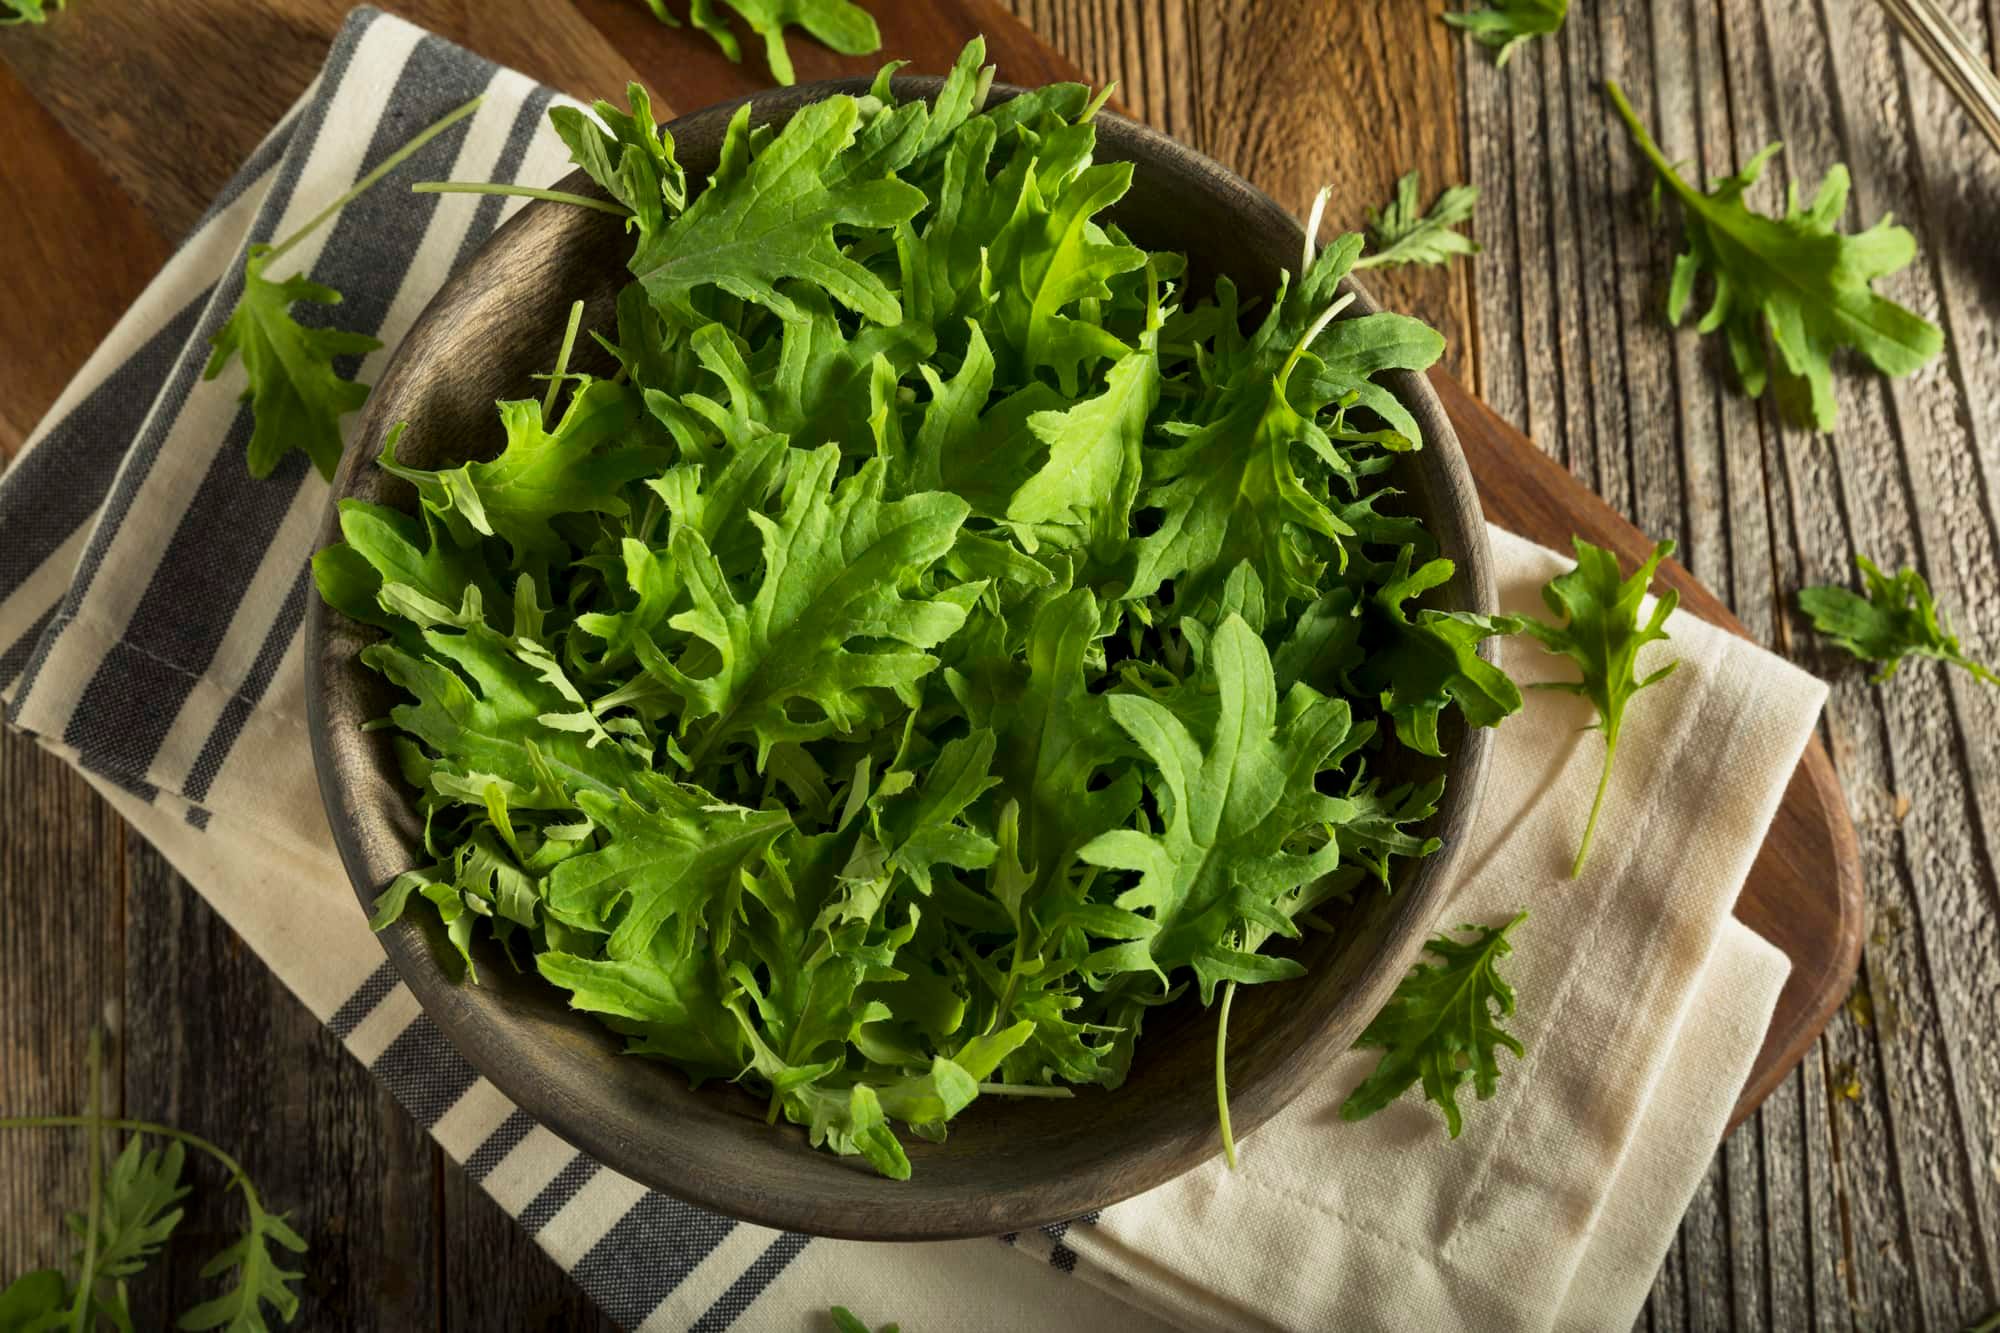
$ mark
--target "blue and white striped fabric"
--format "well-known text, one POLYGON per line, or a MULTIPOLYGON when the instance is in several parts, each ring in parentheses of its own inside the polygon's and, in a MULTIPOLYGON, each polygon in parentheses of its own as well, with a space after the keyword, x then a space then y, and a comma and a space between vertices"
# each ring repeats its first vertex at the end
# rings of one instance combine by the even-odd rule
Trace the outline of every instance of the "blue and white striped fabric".
MULTIPOLYGON (((152 839, 419 1121, 623 1326, 725 1329, 756 1305, 755 1325, 821 1326, 831 1300, 926 1328, 1009 1324, 1034 1273, 993 1241, 920 1249, 840 1245, 733 1223, 647 1190, 583 1157, 512 1106, 446 1043, 395 976, 359 912, 328 840, 306 748, 301 653, 310 555, 328 488, 299 452, 261 481, 243 463, 251 422, 239 368, 203 383, 209 341, 240 297, 243 249, 285 235, 441 114, 483 91, 486 102, 292 253, 296 268, 346 294, 338 308, 299 307, 301 321, 325 318, 394 346, 443 281, 519 203, 491 196, 416 195, 396 183, 430 177, 548 182, 567 171, 566 150, 544 127, 551 91, 395 18, 364 8, 349 18, 317 82, 236 174, 169 263, 63 394, 0 483, 0 692, 9 720, 73 762, 152 839)), ((1106 1296, 1052 1274, 1040 1313, 1117 1328, 1138 1318, 1106 1296)), ((340 370, 372 382, 388 354, 384 349, 340 370)))
MULTIPOLYGON (((1032 1235, 918 1248, 825 1241, 731 1222, 648 1190, 581 1155, 516 1109, 445 1041, 386 963, 331 850, 304 731, 301 621, 326 486, 296 452, 262 482, 247 476, 241 368, 202 382, 209 341, 239 298, 245 246, 286 235, 419 129, 482 90, 483 108, 425 146, 399 177, 553 181, 567 154, 542 124, 552 93, 398 20, 364 9, 349 18, 317 83, 256 152, 57 403, 0 485, 0 702, 12 722, 70 761, 169 859, 430 1133, 622 1325, 642 1329, 823 1328, 830 1302, 916 1330, 1068 1328, 1628 1328, 1702 1174, 1767 1024, 1788 964, 1729 912, 1817 714, 1824 688, 1771 656, 1684 616, 1672 622, 1679 672, 1628 719, 1609 821, 1583 880, 1564 880, 1577 822, 1595 784, 1598 752, 1579 740, 1580 701, 1541 691, 1503 728, 1448 919, 1491 922, 1531 905, 1511 966, 1528 1053, 1452 1144, 1411 1099, 1360 1125, 1341 1125, 1337 1109, 1368 1061, 1345 1056, 1248 1143, 1239 1172, 1211 1164, 1092 1218, 1032 1235)), ((496 197, 415 195, 387 182, 293 252, 296 267, 347 295, 341 307, 299 311, 396 344, 437 288, 515 206, 496 197)), ((1494 533, 1503 609, 1526 610, 1561 563, 1546 550, 1494 533)), ((1508 644, 1502 665, 1523 682, 1561 671, 1530 645, 1508 644)), ((387 349, 341 369, 370 383, 387 349)))

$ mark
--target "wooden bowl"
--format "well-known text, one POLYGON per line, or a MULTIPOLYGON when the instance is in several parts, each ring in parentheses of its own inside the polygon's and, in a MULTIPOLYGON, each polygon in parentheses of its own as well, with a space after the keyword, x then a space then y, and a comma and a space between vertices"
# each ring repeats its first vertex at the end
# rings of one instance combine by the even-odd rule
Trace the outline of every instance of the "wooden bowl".
MULTIPOLYGON (((1128 1080, 1119 1090, 1081 1089, 1072 1101, 982 1099, 959 1116, 942 1145, 905 1136, 914 1174, 904 1183, 881 1178, 862 1162, 811 1149, 801 1128, 764 1123, 764 1103, 729 1085, 692 1089, 676 1069, 620 1053, 620 1041, 532 974, 515 973, 497 954, 481 965, 479 985, 453 981, 440 931, 415 911, 382 935, 389 957, 428 1015, 480 1072, 537 1121, 616 1171, 702 1207, 770 1227, 867 1240, 945 1239, 1004 1233, 1079 1216, 1168 1181, 1218 1153, 1211 1018, 1188 1000, 1149 1017, 1128 1080)), ((416 466, 437 467, 497 451, 496 399, 536 396, 574 299, 587 300, 586 327, 609 328, 630 245, 617 218, 558 204, 529 203, 431 301, 380 377, 333 486, 333 500, 354 496, 413 510, 412 490, 373 466, 387 429, 407 420, 398 454, 416 466)), ((1445 842, 1438 854, 1401 867, 1394 894, 1364 894, 1337 931, 1301 942, 1310 972, 1297 980, 1243 988, 1233 1009, 1228 1058, 1232 1118, 1241 1136, 1270 1118, 1352 1043, 1410 966, 1442 902, 1481 790, 1489 734, 1447 727, 1446 794, 1431 827, 1445 842)), ((394 703, 392 688, 356 660, 373 633, 314 602, 308 620, 308 702, 315 761, 333 835, 363 904, 420 858, 420 825, 383 731, 362 731, 394 703)), ((1303 231, 1275 202, 1214 162, 1137 123, 1100 111, 1098 157, 1135 163, 1134 186, 1112 213, 1138 244, 1188 253, 1195 292, 1217 271, 1230 272, 1247 296, 1271 291, 1281 268, 1297 266, 1303 231)), ((1399 372, 1384 381, 1423 426, 1426 448, 1407 457, 1392 480, 1458 567, 1436 604, 1491 613, 1495 605, 1489 551, 1472 483, 1453 430, 1423 375, 1399 372)), ((734 103, 672 121, 679 155, 693 181, 710 174, 734 103)), ((866 88, 859 79, 775 91, 751 98, 758 120, 781 120, 811 100, 866 88)), ((900 97, 931 96, 938 80, 898 78, 900 97)), ((1409 777, 1439 771, 1438 763, 1403 753, 1409 777)), ((1343 1152, 1343 1134, 1329 1126, 1325 1151, 1343 1152)), ((340 538, 330 504, 321 543, 340 538)), ((560 188, 595 193, 580 171, 560 188)), ((1352 315, 1374 309, 1353 287, 1352 315)))

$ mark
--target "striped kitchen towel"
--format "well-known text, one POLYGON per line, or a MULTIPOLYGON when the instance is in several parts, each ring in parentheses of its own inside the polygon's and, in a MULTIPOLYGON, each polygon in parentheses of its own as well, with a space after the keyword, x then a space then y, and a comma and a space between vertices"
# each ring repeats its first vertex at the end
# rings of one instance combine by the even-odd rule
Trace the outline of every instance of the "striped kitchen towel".
MULTIPOLYGON (((346 294, 339 308, 300 307, 387 345, 340 368, 369 382, 431 295, 517 205, 495 197, 411 194, 398 181, 447 177, 548 183, 566 171, 565 151, 543 127, 551 92, 394 18, 364 8, 347 21, 317 82, 264 142, 58 401, 0 484, 0 698, 10 721, 74 764, 190 881, 457 1160, 624 1326, 649 1329, 822 1328, 831 1302, 916 1330, 1034 1327, 1157 1328, 1629 1327, 1759 1045, 1786 964, 1728 913, 1822 700, 1817 683, 1729 635, 1677 618, 1673 650, 1684 666, 1630 721, 1608 829, 1584 881, 1562 879, 1597 767, 1576 700, 1542 694, 1499 734, 1492 782, 1450 911, 1452 920, 1493 920, 1533 905, 1514 966, 1529 1053, 1449 1144, 1425 1107, 1404 1104, 1362 1125, 1338 1125, 1334 1111, 1367 1062, 1350 1057, 1248 1144, 1239 1173, 1212 1164, 1152 1193, 1037 1235, 931 1246, 842 1243, 734 1223, 646 1189, 581 1155, 512 1106, 445 1041, 386 963, 332 850, 304 735, 301 623, 326 485, 296 452, 261 482, 247 476, 240 368, 203 382, 208 341, 239 299, 244 247, 284 235, 445 111, 484 91, 486 102, 292 253, 289 265, 346 294)), ((1559 561, 1501 533, 1495 547, 1509 609, 1526 608, 1559 561)), ((1532 646, 1509 644, 1506 667, 1522 680, 1561 672, 1532 646)))

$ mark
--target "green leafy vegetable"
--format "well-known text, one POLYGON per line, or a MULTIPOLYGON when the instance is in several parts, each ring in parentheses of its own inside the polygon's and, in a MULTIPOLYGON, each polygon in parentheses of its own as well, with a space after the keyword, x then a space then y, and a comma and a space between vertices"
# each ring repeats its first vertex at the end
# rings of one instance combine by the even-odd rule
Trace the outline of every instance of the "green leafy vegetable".
POLYGON ((1830 431, 1838 420, 1830 357, 1838 347, 1853 348, 1885 375, 1909 375, 1938 355, 1944 341, 1939 327, 1873 291, 1872 282, 1904 268, 1916 254, 1913 236, 1886 216, 1865 232, 1849 237, 1833 227, 1845 208, 1850 181, 1844 164, 1831 167, 1810 204, 1801 208, 1794 185, 1783 217, 1759 215, 1742 198, 1782 145, 1773 142, 1706 194, 1683 179, 1651 138, 1615 82, 1605 87, 1637 146, 1682 205, 1686 248, 1676 261, 1667 297, 1668 321, 1677 326, 1685 315, 1697 276, 1706 271, 1713 281, 1713 298, 1697 326, 1700 334, 1722 330, 1743 389, 1756 399, 1775 375, 1781 400, 1795 419, 1819 431, 1830 431))
MULTIPOLYGON (((48 9, 63 10, 68 0, 0 0, 0 6, 8 12, 0 18, 0 26, 9 26, 21 24, 45 24, 48 20, 48 9)), ((5 1296, 0 1296, 0 1313, 6 1309, 5 1296)))
POLYGON ((1443 17, 1447 23, 1465 30, 1484 46, 1496 49, 1495 67, 1504 67, 1516 48, 1531 38, 1554 35, 1562 28, 1570 0, 1489 0, 1477 8, 1462 12, 1447 12, 1443 17))
POLYGON ((1232 286, 1198 302, 1179 287, 1186 260, 1133 245, 1109 218, 1132 168, 1093 161, 1095 100, 1066 84, 987 108, 991 73, 973 42, 932 102, 897 103, 888 85, 807 106, 779 129, 732 122, 707 185, 692 191, 638 92, 625 113, 561 117, 574 158, 632 220, 632 279, 597 342, 618 369, 607 378, 558 359, 546 399, 501 402, 493 453, 453 468, 414 468, 400 428, 381 459, 418 497, 415 516, 350 501, 315 577, 331 605, 384 631, 362 656, 397 689, 388 720, 426 826, 427 863, 396 879, 377 900, 377 926, 420 910, 467 969, 529 965, 645 1056, 745 1088, 817 1146, 908 1177, 907 1135, 933 1139, 979 1098, 1055 1097, 1124 1081, 1148 1011, 1188 990, 1201 1002, 1302 970, 1278 948, 1438 845, 1426 833, 1442 784, 1382 780, 1442 752, 1450 709, 1487 726, 1520 706, 1519 693, 1476 650, 1512 624, 1435 605, 1454 572, 1386 480, 1421 435, 1380 377, 1436 360, 1438 335, 1401 315, 1339 318, 1359 236, 1335 240, 1245 324, 1232 286))
MULTIPOLYGON (((1476 242, 1453 228, 1474 218, 1479 191, 1474 185, 1449 186, 1436 197, 1427 213, 1420 206, 1421 173, 1413 170, 1398 179, 1395 198, 1379 210, 1369 209, 1368 230, 1373 249, 1353 265, 1357 269, 1415 264, 1440 265, 1449 263, 1453 257, 1475 255, 1481 250, 1476 242)), ((1316 201, 1315 212, 1324 204, 1316 201)))
POLYGON ((1500 1025, 1516 1011, 1515 991, 1498 973, 1498 963, 1511 953, 1510 933, 1528 916, 1525 910, 1502 927, 1460 926, 1475 938, 1460 941, 1447 934, 1434 935, 1424 947, 1439 963, 1418 962, 1399 984, 1391 1000, 1357 1040, 1356 1049, 1379 1049, 1384 1053, 1371 1073, 1356 1087, 1340 1108, 1342 1118, 1353 1122, 1377 1113, 1420 1081, 1425 1097, 1442 1109, 1449 1137, 1456 1138, 1462 1130, 1462 1113, 1455 1096, 1469 1077, 1480 1100, 1493 1096, 1500 1072, 1496 1052, 1503 1048, 1520 1058, 1524 1047, 1500 1025))
MULTIPOLYGON (((764 37, 768 65, 777 83, 788 86, 796 82, 784 31, 789 25, 801 26, 813 37, 841 55, 868 55, 881 47, 878 25, 863 7, 849 0, 691 0, 690 15, 693 26, 710 36, 730 61, 741 62, 741 46, 718 5, 740 14, 754 33, 764 37)), ((655 17, 669 26, 681 26, 663 0, 645 0, 655 17)))
POLYGON ((1798 591, 1799 608, 1812 618, 1814 627, 1859 660, 1880 665, 1872 680, 1879 683, 1893 676, 1905 656, 1930 657, 1964 669, 1983 682, 2000 686, 2000 673, 1965 656, 1943 613, 1935 605, 1927 581, 1914 569, 1906 568, 1889 577, 1866 556, 1856 555, 1855 562, 1865 579, 1866 598, 1839 586, 1806 587, 1798 591))
POLYGON ((1679 664, 1673 661, 1640 679, 1636 673, 1636 658, 1645 644, 1668 639, 1663 626, 1678 605, 1677 593, 1670 589, 1657 599, 1647 623, 1639 624, 1640 605, 1661 561, 1674 551, 1673 541, 1661 541, 1631 577, 1621 580, 1617 556, 1576 537, 1577 566, 1552 580, 1543 589, 1544 602, 1563 620, 1559 625, 1528 619, 1521 626, 1550 652, 1572 658, 1581 673, 1579 682, 1549 682, 1541 687, 1575 693, 1591 701, 1598 715, 1594 727, 1604 735, 1605 751, 1600 779, 1570 876, 1578 877, 1586 859, 1609 784, 1625 709, 1632 696, 1669 676, 1679 664))
POLYGON ((85 1211, 67 1215, 67 1227, 82 1245, 74 1279, 55 1269, 21 1275, 0 1292, 0 1329, 8 1333, 40 1333, 44 1330, 95 1328, 104 1322, 127 1333, 135 1327, 127 1296, 127 1282, 154 1260, 184 1215, 178 1203, 190 1193, 183 1181, 186 1149, 193 1146, 229 1171, 229 1185, 241 1192, 250 1215, 244 1234, 202 1269, 203 1278, 233 1273, 234 1285, 225 1293, 182 1314, 178 1327, 262 1333, 268 1328, 266 1305, 288 1324, 299 1310, 299 1296, 293 1285, 303 1274, 278 1268, 268 1249, 274 1243, 301 1255, 308 1246, 279 1214, 271 1214, 237 1161, 207 1139, 161 1124, 103 1117, 101 1033, 92 1030, 87 1055, 91 1100, 83 1116, 35 1116, 0 1119, 0 1129, 72 1128, 85 1130, 91 1194, 85 1211), (107 1171, 104 1165, 104 1135, 115 1129, 131 1134, 107 1171))
POLYGON ((424 129, 286 239, 274 245, 254 244, 246 252, 243 293, 225 325, 211 337, 213 350, 202 377, 212 381, 240 354, 248 383, 241 397, 252 405, 253 429, 247 452, 250 475, 265 478, 292 449, 302 449, 322 475, 330 479, 341 454, 340 417, 360 408, 369 390, 338 372, 336 358, 361 356, 382 345, 372 336, 316 325, 301 325, 291 313, 294 303, 328 307, 340 303, 341 293, 300 273, 280 282, 268 278, 265 271, 337 212, 393 170, 435 136, 476 110, 482 99, 476 97, 424 129))
MULTIPOLYGON (((871 1333, 868 1325, 844 1307, 834 1305, 829 1313, 837 1333, 871 1333)), ((893 1322, 871 1332, 874 1333, 899 1333, 899 1325, 893 1322)))

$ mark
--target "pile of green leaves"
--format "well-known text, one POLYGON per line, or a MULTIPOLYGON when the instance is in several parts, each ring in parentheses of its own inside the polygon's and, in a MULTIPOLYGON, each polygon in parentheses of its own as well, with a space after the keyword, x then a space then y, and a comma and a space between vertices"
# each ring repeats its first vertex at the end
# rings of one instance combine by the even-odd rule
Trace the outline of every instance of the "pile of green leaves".
MULTIPOLYGON (((689 19, 695 28, 711 37, 731 62, 741 61, 741 45, 721 9, 734 10, 765 42, 768 64, 775 81, 786 86, 796 82, 784 30, 795 24, 834 51, 847 55, 873 54, 882 45, 878 27, 867 11, 851 0, 689 0, 689 19)), ((644 0, 656 18, 670 27, 680 27, 680 22, 664 0, 644 0)))
POLYGON ((628 214, 634 246, 605 378, 558 366, 547 398, 498 404, 504 444, 490 460, 425 471, 386 448, 381 462, 422 497, 417 515, 350 500, 314 572, 330 604, 385 631, 362 656, 403 693, 390 719, 433 859, 383 893, 377 925, 427 903, 471 966, 483 932, 647 1054, 704 1079, 738 1079, 821 1144, 902 1178, 910 1166, 891 1122, 931 1138, 979 1095, 1050 1095, 1123 1081, 1147 1012, 1178 995, 1298 976, 1301 964, 1274 951, 1331 898, 1388 891, 1398 859, 1424 855, 1441 782, 1388 783, 1393 748, 1438 756, 1445 710, 1489 726, 1520 706, 1519 692, 1476 648, 1511 623, 1423 605, 1454 573, 1382 478, 1419 431, 1377 376, 1435 360, 1439 335, 1394 313, 1335 320, 1361 238, 1343 236, 1252 312, 1226 279, 1209 302, 1187 301, 1180 256, 1141 249, 1103 215, 1130 185, 1131 165, 1093 160, 1095 102, 1081 85, 1053 85, 991 107, 975 41, 932 104, 896 102, 888 85, 807 106, 779 131, 732 121, 714 175, 694 192, 635 89, 629 110, 553 114, 577 161, 628 214))
POLYGON ((37 1333, 110 1327, 129 1333, 135 1328, 127 1285, 156 1259, 183 1218, 185 1152, 191 1147, 217 1161, 228 1173, 228 1185, 241 1194, 249 1214, 242 1234, 201 1269, 201 1277, 227 1279, 227 1289, 181 1314, 179 1329, 260 1332, 268 1328, 266 1307, 284 1324, 295 1318, 301 1301, 294 1285, 304 1275, 285 1268, 273 1248, 304 1255, 308 1246, 280 1214, 268 1211, 253 1183, 232 1156, 202 1136, 154 1122, 107 1118, 103 1114, 101 1034, 92 1031, 87 1058, 91 1098, 85 1114, 0 1118, 0 1129, 83 1129, 88 1153, 89 1196, 84 1211, 69 1213, 65 1220, 79 1248, 71 1273, 48 1268, 22 1274, 0 1290, 0 1333, 37 1333), (127 1133, 123 1148, 106 1162, 106 1138, 112 1131, 127 1133))

